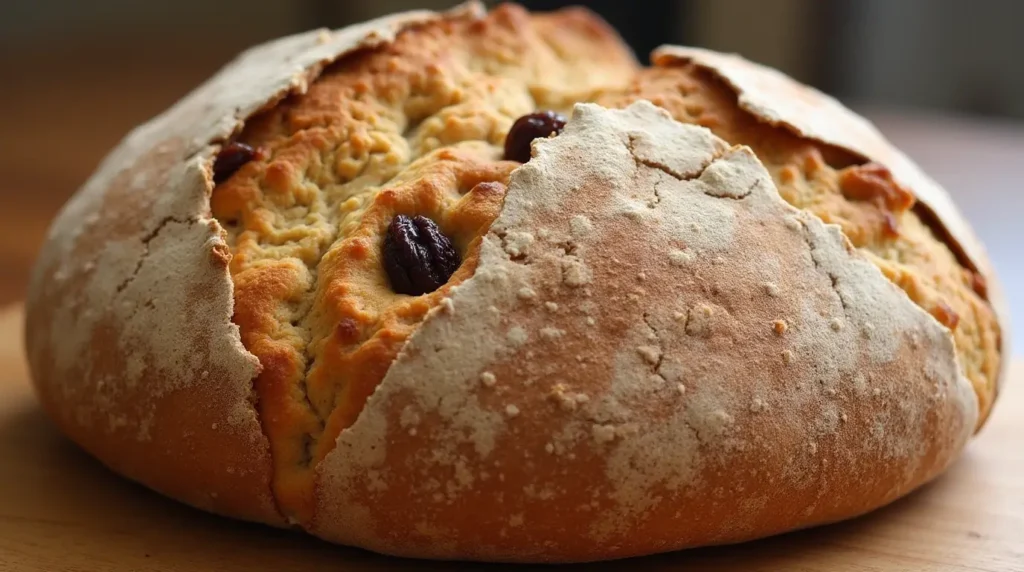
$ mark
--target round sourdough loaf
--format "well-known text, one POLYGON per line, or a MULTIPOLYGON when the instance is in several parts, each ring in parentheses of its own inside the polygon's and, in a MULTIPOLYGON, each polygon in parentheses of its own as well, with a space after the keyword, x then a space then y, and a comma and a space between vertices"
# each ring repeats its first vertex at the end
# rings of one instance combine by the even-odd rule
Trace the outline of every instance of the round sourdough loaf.
POLYGON ((162 115, 129 134, 55 220, 34 272, 27 311, 27 347, 32 374, 45 409, 73 440, 119 473, 193 506, 228 516, 306 530, 327 540, 405 556, 530 562, 597 560, 749 539, 856 516, 892 501, 942 473, 989 414, 997 394, 1008 340, 1001 293, 981 246, 944 192, 864 121, 828 97, 738 57, 673 46, 658 50, 646 69, 603 22, 581 9, 534 15, 512 5, 486 12, 473 3, 445 13, 405 13, 334 32, 322 31, 286 38, 250 50, 162 115), (561 133, 535 139, 528 162, 508 161, 502 152, 513 121, 542 109, 569 119, 561 133), (434 227, 433 242, 401 242, 434 227), (395 271, 415 284, 398 288, 395 271))

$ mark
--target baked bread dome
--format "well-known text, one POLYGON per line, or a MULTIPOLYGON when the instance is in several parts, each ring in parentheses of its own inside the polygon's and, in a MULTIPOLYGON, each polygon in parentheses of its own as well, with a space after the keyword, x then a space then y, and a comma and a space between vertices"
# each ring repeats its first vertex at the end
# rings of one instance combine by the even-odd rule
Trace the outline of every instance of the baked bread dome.
POLYGON ((892 501, 942 473, 988 416, 998 391, 1008 342, 1001 293, 982 248, 943 190, 862 120, 828 97, 738 57, 689 48, 662 47, 645 69, 606 24, 582 9, 535 15, 508 4, 488 13, 472 3, 446 13, 409 12, 341 30, 295 35, 250 50, 161 116, 132 132, 54 221, 34 274, 27 309, 27 346, 33 378, 45 409, 72 439, 116 471, 171 497, 212 512, 279 526, 297 526, 332 541, 405 556, 512 561, 586 561, 739 541, 856 516, 892 501), (517 119, 544 111, 512 132, 517 119))

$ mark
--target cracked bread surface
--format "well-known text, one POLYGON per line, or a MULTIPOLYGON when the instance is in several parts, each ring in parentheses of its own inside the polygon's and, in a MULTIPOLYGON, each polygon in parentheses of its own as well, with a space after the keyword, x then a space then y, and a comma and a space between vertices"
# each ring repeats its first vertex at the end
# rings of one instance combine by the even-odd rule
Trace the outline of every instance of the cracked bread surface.
POLYGON ((897 182, 886 166, 863 161, 853 153, 794 134, 785 128, 764 122, 736 105, 736 94, 718 76, 692 62, 662 61, 665 66, 642 71, 626 94, 604 94, 596 102, 615 107, 643 98, 667 109, 676 120, 706 126, 729 143, 749 145, 772 175, 781 196, 792 205, 810 211, 825 222, 839 225, 850 241, 915 302, 953 332, 964 371, 976 389, 981 407, 980 424, 986 419, 996 392, 1001 364, 1000 354, 1001 336, 996 314, 987 300, 985 277, 961 263, 951 249, 920 218, 913 191, 897 182))
POLYGON ((784 200, 842 228, 846 236, 917 304, 954 332, 961 362, 980 399, 982 420, 989 411, 999 367, 999 329, 976 272, 965 268, 913 211, 915 197, 882 166, 762 122, 736 105, 736 93, 712 74, 691 63, 641 69, 612 34, 585 11, 532 16, 513 6, 502 6, 481 19, 469 17, 427 24, 402 32, 392 45, 348 56, 325 72, 307 93, 251 120, 239 140, 268 151, 266 158, 250 164, 213 192, 213 213, 231 229, 236 312, 245 345, 266 366, 257 382, 262 421, 274 452, 279 502, 294 508, 299 520, 309 516, 314 468, 333 447, 338 434, 352 424, 410 334, 427 313, 473 272, 480 237, 500 210, 509 174, 519 163, 500 160, 505 133, 517 117, 542 108, 566 112, 573 103, 587 101, 618 108, 644 98, 668 110, 677 121, 702 125, 729 143, 749 145, 766 166, 784 200), (379 255, 383 231, 395 214, 426 214, 451 236, 467 260, 446 287, 420 298, 391 292, 379 255))
POLYGON ((213 214, 230 228, 237 321, 245 344, 265 365, 256 383, 262 422, 270 440, 277 473, 277 502, 299 521, 309 520, 315 466, 332 448, 337 434, 352 423, 412 331, 451 288, 472 274, 479 240, 501 208, 509 173, 520 164, 500 159, 505 133, 515 119, 538 108, 568 110, 574 102, 590 99, 600 90, 625 86, 637 67, 631 53, 603 23, 581 9, 533 17, 518 7, 504 6, 481 18, 469 15, 407 29, 388 47, 350 55, 326 71, 306 94, 250 121, 239 140, 265 150, 266 159, 251 162, 213 192, 213 214), (397 294, 390 289, 380 257, 383 233, 396 214, 425 215, 435 220, 463 254, 463 264, 445 287, 420 298, 397 294))
POLYGON ((802 132, 798 121, 748 108, 740 81, 693 55, 656 56, 654 68, 642 68, 608 27, 584 10, 532 15, 512 5, 486 13, 472 5, 445 14, 409 13, 339 31, 302 35, 255 49, 118 147, 55 223, 33 280, 26 339, 34 378, 47 410, 73 439, 120 473, 205 510, 279 525, 292 523, 326 539, 409 556, 535 561, 593 560, 745 539, 854 516, 891 501, 941 473, 992 408, 1005 336, 985 298, 992 278, 981 251, 964 243, 957 213, 936 209, 939 220, 921 219, 905 169, 841 141, 802 132), (380 258, 382 235, 395 214, 430 216, 452 240, 464 262, 444 287, 417 298, 392 293, 380 258), (523 165, 501 159, 504 136, 515 118, 541 108, 575 115, 563 135, 535 143, 535 158, 523 165), (210 173, 217 149, 232 139, 258 147, 257 158, 215 187, 210 173))
POLYGON ((401 555, 525 561, 582 560, 617 557, 735 541, 845 518, 888 502, 942 471, 969 438, 977 418, 977 399, 957 365, 950 332, 913 303, 854 249, 839 229, 785 203, 750 148, 730 146, 706 130, 669 121, 667 113, 642 100, 618 111, 581 103, 561 136, 536 142, 534 159, 513 172, 502 210, 481 242, 475 274, 451 291, 447 303, 433 310, 403 348, 354 424, 343 433, 318 470, 317 513, 310 530, 324 537, 401 555), (776 334, 771 320, 783 316, 794 324, 783 336, 776 334))

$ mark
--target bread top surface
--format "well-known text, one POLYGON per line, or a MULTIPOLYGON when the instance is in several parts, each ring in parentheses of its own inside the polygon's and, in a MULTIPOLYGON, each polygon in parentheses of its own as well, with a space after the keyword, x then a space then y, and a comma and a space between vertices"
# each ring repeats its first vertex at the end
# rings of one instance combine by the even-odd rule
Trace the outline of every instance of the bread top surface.
MULTIPOLYGON (((1000 332, 989 304, 972 289, 980 275, 963 267, 913 211, 914 196, 897 176, 914 170, 899 161, 897 174, 864 160, 888 158, 875 153, 861 157, 825 137, 821 143, 765 121, 763 106, 755 108, 759 118, 737 105, 735 92, 705 70, 715 63, 687 64, 701 52, 660 52, 660 68, 641 70, 613 36, 579 11, 535 17, 513 8, 501 8, 482 19, 472 16, 417 27, 402 34, 393 44, 340 61, 319 78, 307 94, 249 122, 240 140, 266 150, 267 158, 250 163, 213 193, 214 215, 231 226, 238 321, 246 344, 264 363, 275 362, 256 384, 265 408, 264 427, 282 447, 280 469, 295 477, 279 490, 309 515, 312 468, 333 448, 337 435, 352 423, 425 313, 450 294, 447 288, 415 298, 392 292, 380 256, 382 235, 395 214, 422 214, 434 219, 466 255, 466 263, 448 284, 452 287, 472 274, 479 238, 500 210, 509 173, 519 164, 500 160, 505 133, 516 118, 540 108, 567 112, 574 102, 592 100, 617 108, 645 98, 669 109, 677 120, 704 125, 730 142, 750 145, 774 175, 784 199, 844 228, 845 233, 918 303, 957 334, 961 359, 987 414, 998 377, 1000 332)), ((801 93, 800 100, 825 109, 819 124, 832 115, 860 139, 867 125, 822 96, 820 104, 801 93)))
POLYGON ((949 331, 919 308, 852 248, 839 229, 782 201, 769 175, 747 147, 731 147, 704 129, 668 121, 667 113, 642 100, 620 111, 582 103, 562 135, 536 143, 534 159, 513 172, 502 211, 482 239, 474 275, 452 289, 411 336, 360 414, 319 467, 312 530, 326 537, 402 554, 514 559, 614 557, 745 538, 843 518, 899 496, 947 464, 972 433, 977 417, 977 399, 957 364, 949 331))
MULTIPOLYGON (((28 339, 35 378, 46 393, 84 404, 77 423, 144 440, 155 398, 171 388, 215 386, 223 400, 214 409, 240 412, 238 430, 253 440, 253 472, 262 472, 274 510, 309 527, 331 521, 315 513, 354 509, 357 503, 331 498, 332 483, 354 478, 351 467, 366 466, 365 449, 384 430, 414 433, 418 412, 387 418, 393 394, 411 382, 396 371, 423 371, 397 358, 411 336, 429 345, 460 336, 444 312, 495 327, 489 306, 467 316, 456 304, 459 285, 479 279, 476 269, 496 233, 491 221, 512 211, 505 191, 518 164, 500 160, 503 138, 514 118, 539 108, 568 111, 581 100, 619 108, 645 98, 667 109, 677 121, 707 126, 726 141, 692 136, 715 155, 729 144, 748 144, 767 169, 780 196, 810 214, 792 215, 807 229, 831 221, 914 302, 952 329, 960 361, 977 394, 982 419, 989 412, 999 376, 1001 330, 982 285, 994 286, 983 251, 964 245, 965 268, 911 207, 921 176, 911 164, 794 126, 794 106, 767 99, 748 106, 735 92, 755 88, 729 75, 729 66, 691 52, 662 53, 653 69, 641 69, 607 26, 581 10, 532 17, 516 7, 503 6, 486 15, 472 5, 443 16, 424 13, 399 16, 338 32, 298 36, 253 50, 163 116, 130 136, 57 220, 35 276, 28 339), (428 214, 453 238, 465 261, 446 286, 429 295, 412 297, 392 293, 380 262, 381 236, 395 213, 428 214), (266 151, 215 188, 210 173, 218 144, 234 137, 266 151), (169 292, 213 302, 179 321, 163 319, 174 303, 169 292), (126 353, 164 359, 141 368, 156 382, 138 390, 139 369, 126 353), (110 403, 130 402, 131 415, 119 422, 102 411, 110 403), (174 353, 169 346, 183 338, 213 350, 174 353), (117 341, 96 348, 96 329, 107 327, 117 341), (172 249, 182 254, 159 267, 146 261, 172 249), (191 245, 176 225, 186 224, 195 238, 191 245), (217 359, 221 368, 206 367, 202 359, 217 359), (260 465, 268 454, 274 467, 260 465)), ((934 463, 945 462, 978 412, 959 411, 975 402, 958 389, 947 338, 884 288, 884 306, 926 341, 910 358, 899 334, 884 342, 847 340, 885 379, 916 374, 906 367, 925 365, 959 421, 937 430, 947 454, 932 452, 934 463)), ((533 326, 503 332, 506 346, 519 340, 566 347, 592 330, 585 316, 569 327, 555 325, 564 302, 542 299, 536 287, 505 290, 520 303, 518 315, 533 326)), ((491 255, 522 259, 533 244, 559 247, 568 261, 563 278, 586 284, 596 267, 573 264, 569 244, 541 236, 508 231, 491 255)), ((526 406, 493 400, 478 414, 441 423, 471 433, 473 450, 526 406)), ((657 344, 636 344, 635 322, 618 334, 599 326, 609 358, 627 349, 632 359, 661 361, 657 344)), ((768 319, 768 332, 843 332, 796 310, 768 319)), ((714 331, 709 317, 717 314, 711 301, 675 309, 693 329, 738 340, 735 324, 714 331)), ((970 241, 960 218, 931 190, 918 197, 935 210, 954 240, 970 241)), ((729 273, 700 282, 714 289, 756 270, 721 255, 729 273)), ((428 395, 469 382, 498 385, 499 373, 488 371, 443 382, 428 395)), ((681 149, 646 166, 672 178, 671 161, 709 159, 681 149)), ((642 285, 627 293, 617 279, 614 290, 626 300, 662 299, 669 292, 642 285)), ((756 337, 759 355, 799 357, 797 349, 779 349, 756 337)), ((881 288, 854 255, 852 282, 881 288)), ((913 404, 922 389, 910 383, 891 398, 913 404)), ((525 362, 547 363, 565 373, 567 352, 525 362)), ((733 149, 730 161, 758 181, 742 151, 733 149)), ((532 392, 530 380, 511 369, 500 377, 532 392)), ((596 412, 598 441, 619 433, 596 412)), ((932 467, 900 474, 906 486, 916 486, 932 467)), ((835 251, 835 229, 818 230, 817 237, 835 251)), ((594 299, 590 311, 604 313, 620 308, 594 299)), ((638 225, 633 232, 647 241, 659 233, 638 225)), ((654 371, 632 380, 645 392, 654 371)), ((545 389, 577 399, 578 388, 545 389)), ((688 259, 684 243, 667 261, 688 259)), ((836 123, 848 122, 849 113, 835 108, 836 123)), ((471 340, 464 342, 467 368, 472 364, 471 340)), ((912 431, 908 451, 926 436, 912 431)), ((643 123, 653 111, 630 109, 643 123)), ((804 384, 809 372, 786 374, 804 384)), ((806 347, 839 347, 820 339, 806 347)), ((557 167, 581 177, 569 162, 557 167)), ((761 292, 781 287, 766 279, 761 292)), ((731 180, 717 186, 734 193, 731 180)))

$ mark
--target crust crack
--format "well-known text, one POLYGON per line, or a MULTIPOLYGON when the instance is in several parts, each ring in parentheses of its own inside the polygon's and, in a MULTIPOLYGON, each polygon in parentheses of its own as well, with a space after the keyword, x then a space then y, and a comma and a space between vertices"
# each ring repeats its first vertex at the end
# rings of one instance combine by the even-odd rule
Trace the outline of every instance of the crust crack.
POLYGON ((651 317, 649 312, 643 312, 642 317, 643 321, 649 331, 650 336, 656 343, 657 351, 656 355, 651 355, 651 353, 646 351, 641 352, 646 360, 651 366, 652 373, 656 376, 664 383, 665 379, 661 372, 662 365, 664 360, 664 351, 663 344, 660 332, 651 322, 651 317))
POLYGON ((815 268, 825 274, 829 279, 831 287, 843 309, 844 317, 848 317, 849 308, 846 300, 839 285, 839 276, 823 267, 818 255, 818 248, 810 236, 810 231, 806 223, 802 220, 797 222, 800 225, 801 235, 808 247, 811 260, 815 268))
POLYGON ((628 136, 628 141, 627 146, 636 163, 638 168, 642 165, 659 171, 679 181, 689 181, 699 178, 709 166, 721 157, 720 153, 714 154, 696 170, 691 172, 680 172, 667 165, 649 158, 640 156, 637 151, 636 144, 639 136, 631 132, 628 136))
POLYGON ((120 294, 135 280, 150 252, 150 244, 170 223, 175 222, 181 224, 193 224, 198 221, 198 217, 191 217, 184 219, 180 219, 173 216, 168 216, 163 219, 146 235, 141 240, 144 249, 137 261, 134 270, 116 287, 115 296, 120 294))

